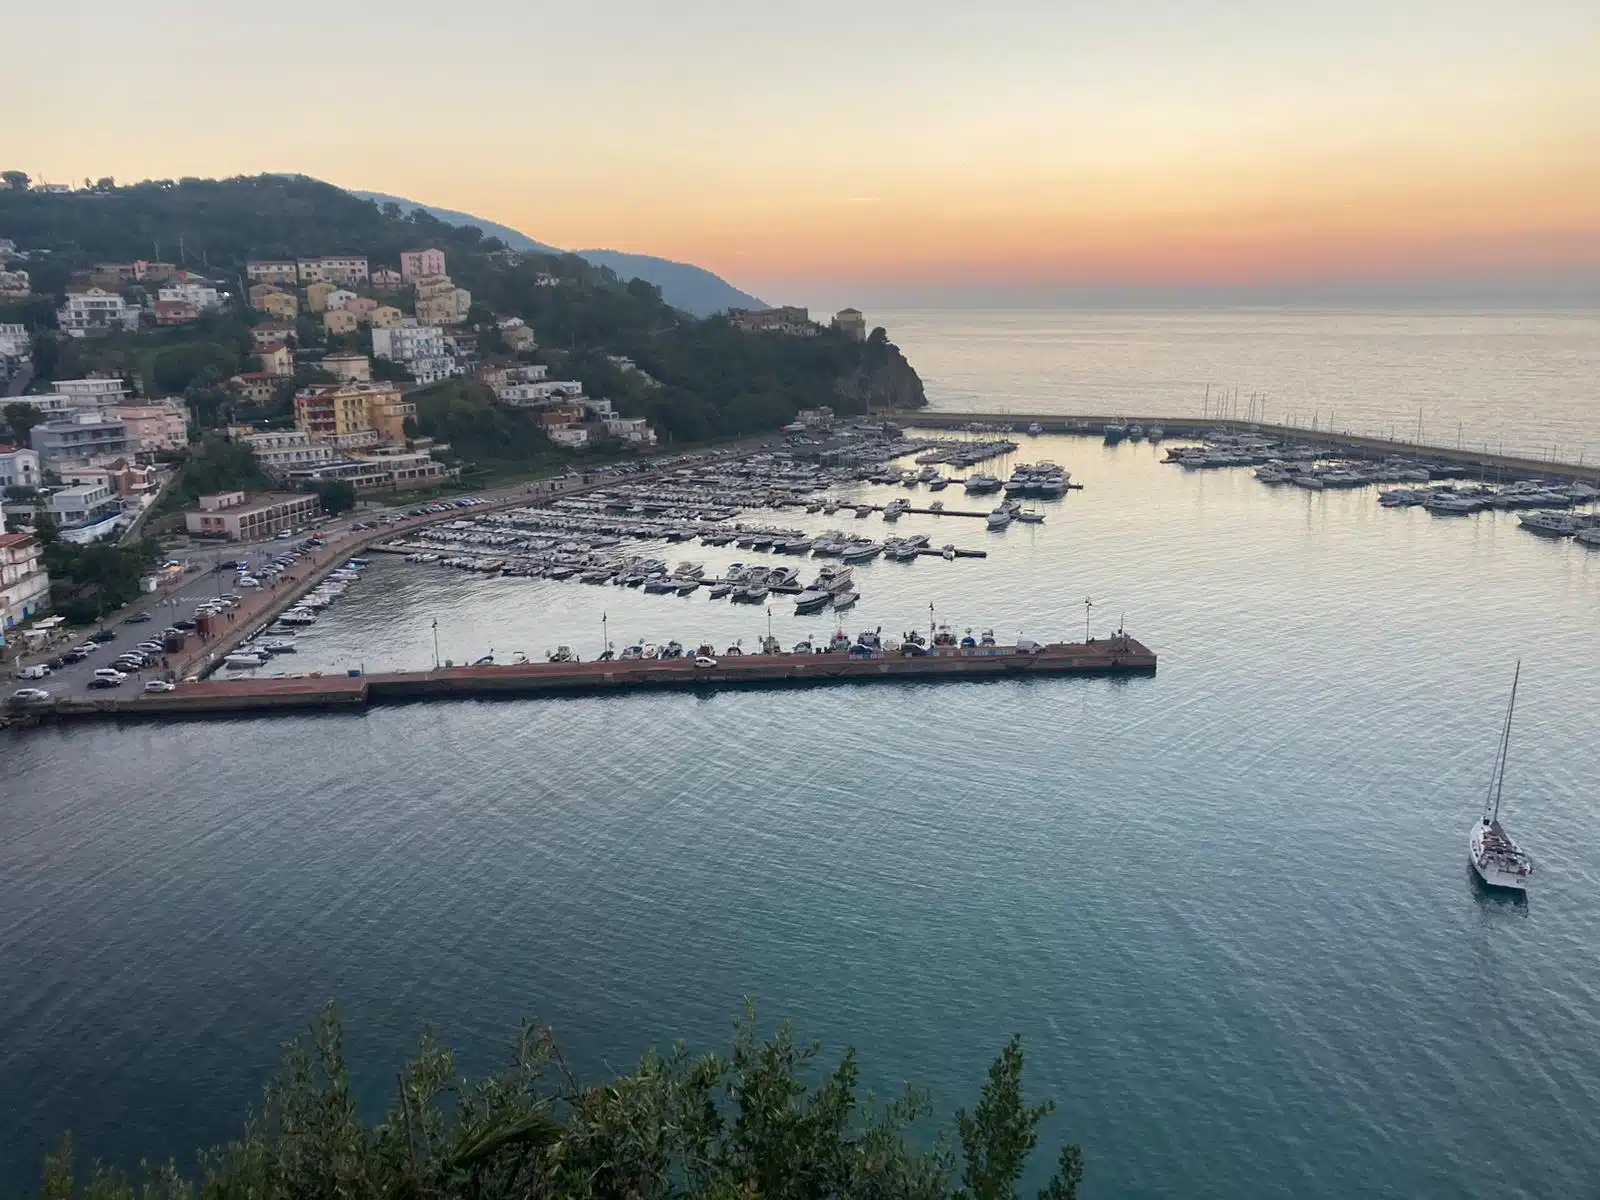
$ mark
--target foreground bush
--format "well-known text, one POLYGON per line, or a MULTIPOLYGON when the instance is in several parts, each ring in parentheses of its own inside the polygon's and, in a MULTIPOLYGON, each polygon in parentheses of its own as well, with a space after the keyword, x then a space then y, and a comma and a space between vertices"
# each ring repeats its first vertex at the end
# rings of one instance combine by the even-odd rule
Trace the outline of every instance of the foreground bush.
MULTIPOLYGON (((751 1012, 740 1025, 730 1056, 649 1053, 632 1075, 586 1086, 577 1082, 548 1031, 525 1022, 507 1068, 477 1083, 456 1078, 452 1054, 424 1033, 416 1056, 397 1078, 393 1105, 381 1122, 368 1126, 357 1113, 344 1060, 339 1015, 330 1005, 306 1035, 287 1046, 283 1066, 239 1140, 202 1154, 196 1177, 186 1177, 174 1164, 146 1169, 141 1185, 97 1166, 86 1183, 76 1179, 69 1139, 45 1163, 44 1195, 51 1200, 195 1200, 311 1200, 315 1198, 654 1198, 701 1197, 713 1200, 843 1197, 990 1200, 1013 1198, 1050 1102, 1027 1107, 1021 1094, 1022 1052, 1014 1037, 994 1062, 973 1111, 956 1114, 954 1138, 945 1130, 918 1146, 907 1141, 909 1127, 930 1114, 926 1099, 914 1090, 886 1105, 858 1095, 858 1066, 853 1048, 825 1076, 812 1068, 819 1047, 796 1042, 786 1026, 768 1041, 757 1037, 751 1012)), ((1083 1170, 1080 1150, 1066 1145, 1040 1200, 1075 1198, 1083 1170)))

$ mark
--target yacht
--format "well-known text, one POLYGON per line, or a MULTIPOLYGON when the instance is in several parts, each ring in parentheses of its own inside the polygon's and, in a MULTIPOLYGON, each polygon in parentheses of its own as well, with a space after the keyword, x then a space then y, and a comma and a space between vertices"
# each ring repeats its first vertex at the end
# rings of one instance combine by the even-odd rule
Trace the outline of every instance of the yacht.
POLYGON ((861 563, 869 561, 882 553, 882 545, 869 541, 854 542, 845 550, 842 556, 843 561, 848 564, 861 563))
POLYGON ((969 476, 965 481, 965 491, 970 494, 985 494, 999 491, 1003 486, 1002 481, 996 477, 985 473, 969 476))
POLYGON ((724 582, 713 585, 710 589, 708 593, 710 599, 715 600, 723 598, 729 595, 733 588, 733 584, 728 582, 724 582))
POLYGON ((1521 527, 1531 532, 1545 536, 1558 537, 1570 536, 1575 533, 1582 527, 1578 519, 1569 514, 1550 510, 1537 510, 1519 514, 1518 520, 1521 527))
POLYGON ((296 651, 296 642, 291 637, 261 642, 259 649, 269 654, 291 653, 296 651))
POLYGON ((1143 440, 1144 436, 1144 430, 1142 426, 1138 424, 1133 424, 1128 426, 1126 432, 1128 440, 1136 442, 1143 440))
POLYGON ((821 611, 833 600, 833 593, 824 587, 812 586, 795 598, 795 611, 797 615, 805 615, 821 611))
POLYGON ((259 668, 267 662, 269 656, 265 653, 241 650, 228 654, 224 659, 224 665, 231 669, 250 669, 259 668))
POLYGON ((1479 878, 1489 887, 1525 892, 1533 870, 1532 860, 1498 821, 1520 668, 1520 659, 1514 674, 1513 685, 1483 814, 1469 836, 1470 861, 1479 878))
POLYGON ((860 599, 859 593, 853 589, 849 589, 833 597, 833 606, 836 611, 843 611, 853 607, 860 599))
POLYGON ((1028 425, 1026 431, 1029 436, 1040 436, 1043 432, 1043 426, 1037 422, 1033 422, 1028 425))
POLYGON ((941 476, 932 480, 927 484, 930 491, 940 491, 945 489, 949 484, 949 479, 941 476))
POLYGON ((1044 515, 1036 509, 1021 509, 1015 513, 1015 518, 1018 522, 1030 524, 1041 524, 1044 520, 1044 515))
POLYGON ((1006 506, 1002 505, 991 512, 986 519, 988 529, 992 531, 1003 530, 1016 518, 1013 510, 1006 506))
POLYGON ((1103 437, 1105 444, 1116 444, 1125 438, 1129 432, 1126 426, 1118 422, 1105 424, 1103 431, 1103 437))
POLYGON ((872 505, 862 504, 856 506, 854 512, 856 519, 863 519, 869 517, 873 511, 872 505))
POLYGON ((897 499, 888 503, 883 510, 883 520, 888 521, 895 521, 911 507, 909 502, 902 499, 897 499))
POLYGON ((1160 424, 1152 424, 1147 431, 1146 436, 1148 441, 1153 443, 1162 441, 1164 437, 1164 427, 1160 424))
POLYGON ((819 572, 817 581, 811 586, 824 589, 832 593, 838 593, 849 589, 852 583, 853 570, 849 565, 835 564, 827 564, 819 572))

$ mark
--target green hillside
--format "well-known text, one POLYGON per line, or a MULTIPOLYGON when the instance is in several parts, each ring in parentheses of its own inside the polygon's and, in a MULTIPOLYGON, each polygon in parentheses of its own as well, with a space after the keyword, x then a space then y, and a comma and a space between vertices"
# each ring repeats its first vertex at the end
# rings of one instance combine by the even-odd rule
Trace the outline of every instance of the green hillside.
MULTIPOLYGON (((658 288, 638 278, 624 283, 613 271, 568 254, 513 253, 475 228, 449 225, 422 211, 380 206, 313 179, 273 175, 232 179, 163 181, 64 195, 0 189, 0 232, 32 254, 28 266, 44 299, 11 307, 1 319, 25 319, 47 335, 55 303, 72 273, 96 262, 161 258, 210 275, 236 294, 243 292, 246 259, 344 253, 367 255, 373 266, 397 264, 401 250, 432 245, 444 250, 451 277, 474 293, 473 316, 490 350, 497 342, 490 315, 519 315, 534 329, 541 347, 532 357, 549 365, 552 376, 583 379, 591 395, 610 398, 623 415, 646 416, 669 438, 696 441, 775 429, 804 407, 830 405, 841 412, 864 412, 870 403, 914 407, 924 403, 920 379, 881 332, 859 344, 825 329, 813 338, 741 334, 720 317, 700 319, 664 303, 658 288), (648 377, 617 371, 606 355, 629 355, 648 377)), ((136 339, 182 339, 181 331, 163 330, 136 339)))

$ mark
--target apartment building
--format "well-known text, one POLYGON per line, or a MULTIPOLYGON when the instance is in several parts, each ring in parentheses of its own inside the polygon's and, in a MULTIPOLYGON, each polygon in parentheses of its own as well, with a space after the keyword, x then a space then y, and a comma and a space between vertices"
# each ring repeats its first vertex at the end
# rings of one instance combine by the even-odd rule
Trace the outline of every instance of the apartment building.
POLYGON ((216 286, 209 281, 198 280, 172 281, 158 289, 157 301, 188 303, 203 313, 221 307, 222 298, 216 286))
POLYGON ((42 566, 42 546, 33 534, 0 532, 0 631, 10 630, 49 609, 50 578, 42 566))
POLYGON ((372 271, 370 282, 374 288, 386 290, 399 288, 404 283, 404 279, 400 272, 388 267, 382 267, 372 271))
POLYGON ((58 327, 70 336, 83 337, 89 334, 137 330, 141 309, 130 307, 121 295, 92 286, 84 291, 68 292, 66 304, 57 311, 58 327))
POLYGON ((202 311, 188 301, 176 300, 157 300, 153 307, 155 322, 158 326, 171 326, 183 324, 198 320, 202 311))
POLYGON ((118 405, 108 411, 110 417, 123 423, 126 428, 130 451, 137 455, 152 455, 158 452, 178 449, 187 445, 187 413, 182 403, 169 401, 163 403, 118 405))
POLYGON ((397 387, 387 384, 350 382, 337 385, 316 385, 298 392, 295 397, 296 427, 315 440, 327 440, 372 431, 382 440, 401 443, 405 438, 404 421, 415 416, 415 405, 405 400, 397 387))
POLYGON ((31 293, 31 281, 29 273, 25 270, 16 270, 0 269, 0 297, 11 299, 27 298, 31 293))
POLYGON ((434 276, 418 282, 414 307, 417 320, 424 324, 453 325, 464 321, 471 307, 471 293, 466 289, 458 287, 446 276, 434 276))
POLYGON ((516 407, 535 407, 563 400, 581 400, 583 396, 583 386, 580 380, 540 380, 523 383, 507 385, 496 390, 497 397, 502 403, 516 407))
POLYGON ((86 461, 98 455, 127 455, 130 450, 127 428, 123 421, 103 419, 98 412, 88 412, 71 419, 50 421, 34 426, 30 433, 30 443, 47 469, 55 469, 59 465, 86 461))
POLYGON ((351 286, 369 281, 368 259, 364 256, 324 256, 322 257, 297 259, 298 282, 303 286, 315 283, 330 283, 340 286, 351 286))
POLYGON ((311 470, 333 463, 338 456, 333 447, 313 441, 307 433, 299 429, 291 431, 267 431, 247 434, 238 439, 249 448, 264 472, 276 478, 287 478, 292 471, 311 470))
POLYGON ((294 353, 283 343, 272 343, 258 348, 257 355, 261 363, 262 373, 276 377, 292 376, 295 369, 294 353))
POLYGON ((412 282, 432 276, 443 276, 447 275, 444 252, 435 248, 404 251, 400 259, 400 274, 403 282, 412 282))
POLYGON ((249 260, 246 265, 246 276, 251 283, 283 284, 292 287, 298 284, 299 280, 297 263, 291 260, 249 260))
POLYGON ((355 313, 341 308, 328 310, 323 313, 323 323, 325 331, 331 335, 343 335, 355 333, 361 325, 355 313))
POLYGON ((379 329, 392 329, 401 327, 406 319, 405 314, 399 308, 389 305, 379 305, 372 310, 369 321, 374 330, 379 329))
POLYGON ((251 497, 242 491, 199 497, 199 508, 185 513, 185 525, 189 532, 200 536, 253 541, 272 536, 281 531, 299 527, 316 518, 321 512, 320 500, 315 495, 300 493, 267 494, 251 497))
POLYGON ((114 532, 121 520, 122 508, 120 499, 106 481, 59 488, 46 499, 46 510, 56 521, 61 539, 86 545, 114 532))
POLYGON ((339 379, 352 382, 371 382, 371 361, 368 355, 355 352, 335 352, 325 356, 321 362, 322 368, 339 379))
POLYGON ((249 288, 250 306, 255 310, 267 313, 271 316, 292 322, 298 313, 299 305, 297 297, 292 293, 284 291, 270 284, 256 284, 249 288))
POLYGON ((328 297, 341 290, 335 284, 327 282, 315 282, 305 288, 306 307, 311 313, 322 313, 328 310, 328 297))
POLYGON ((128 386, 121 378, 96 376, 74 379, 57 380, 53 385, 56 391, 72 400, 79 407, 106 407, 127 401, 129 394, 128 386))
POLYGON ((286 344, 295 334, 295 327, 293 323, 277 319, 269 319, 256 324, 251 330, 252 345, 258 349, 275 344, 286 344))

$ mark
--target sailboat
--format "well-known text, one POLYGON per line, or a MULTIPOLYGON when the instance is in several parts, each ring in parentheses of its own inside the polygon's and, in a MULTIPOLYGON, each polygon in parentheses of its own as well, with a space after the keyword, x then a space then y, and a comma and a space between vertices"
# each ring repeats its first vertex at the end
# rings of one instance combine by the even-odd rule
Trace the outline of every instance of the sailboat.
POLYGON ((1525 891, 1533 869, 1532 861, 1499 822, 1499 817, 1511 726, 1520 671, 1519 659, 1514 677, 1512 690, 1482 818, 1474 827, 1469 838, 1469 853, 1472 866, 1487 887, 1525 891))

